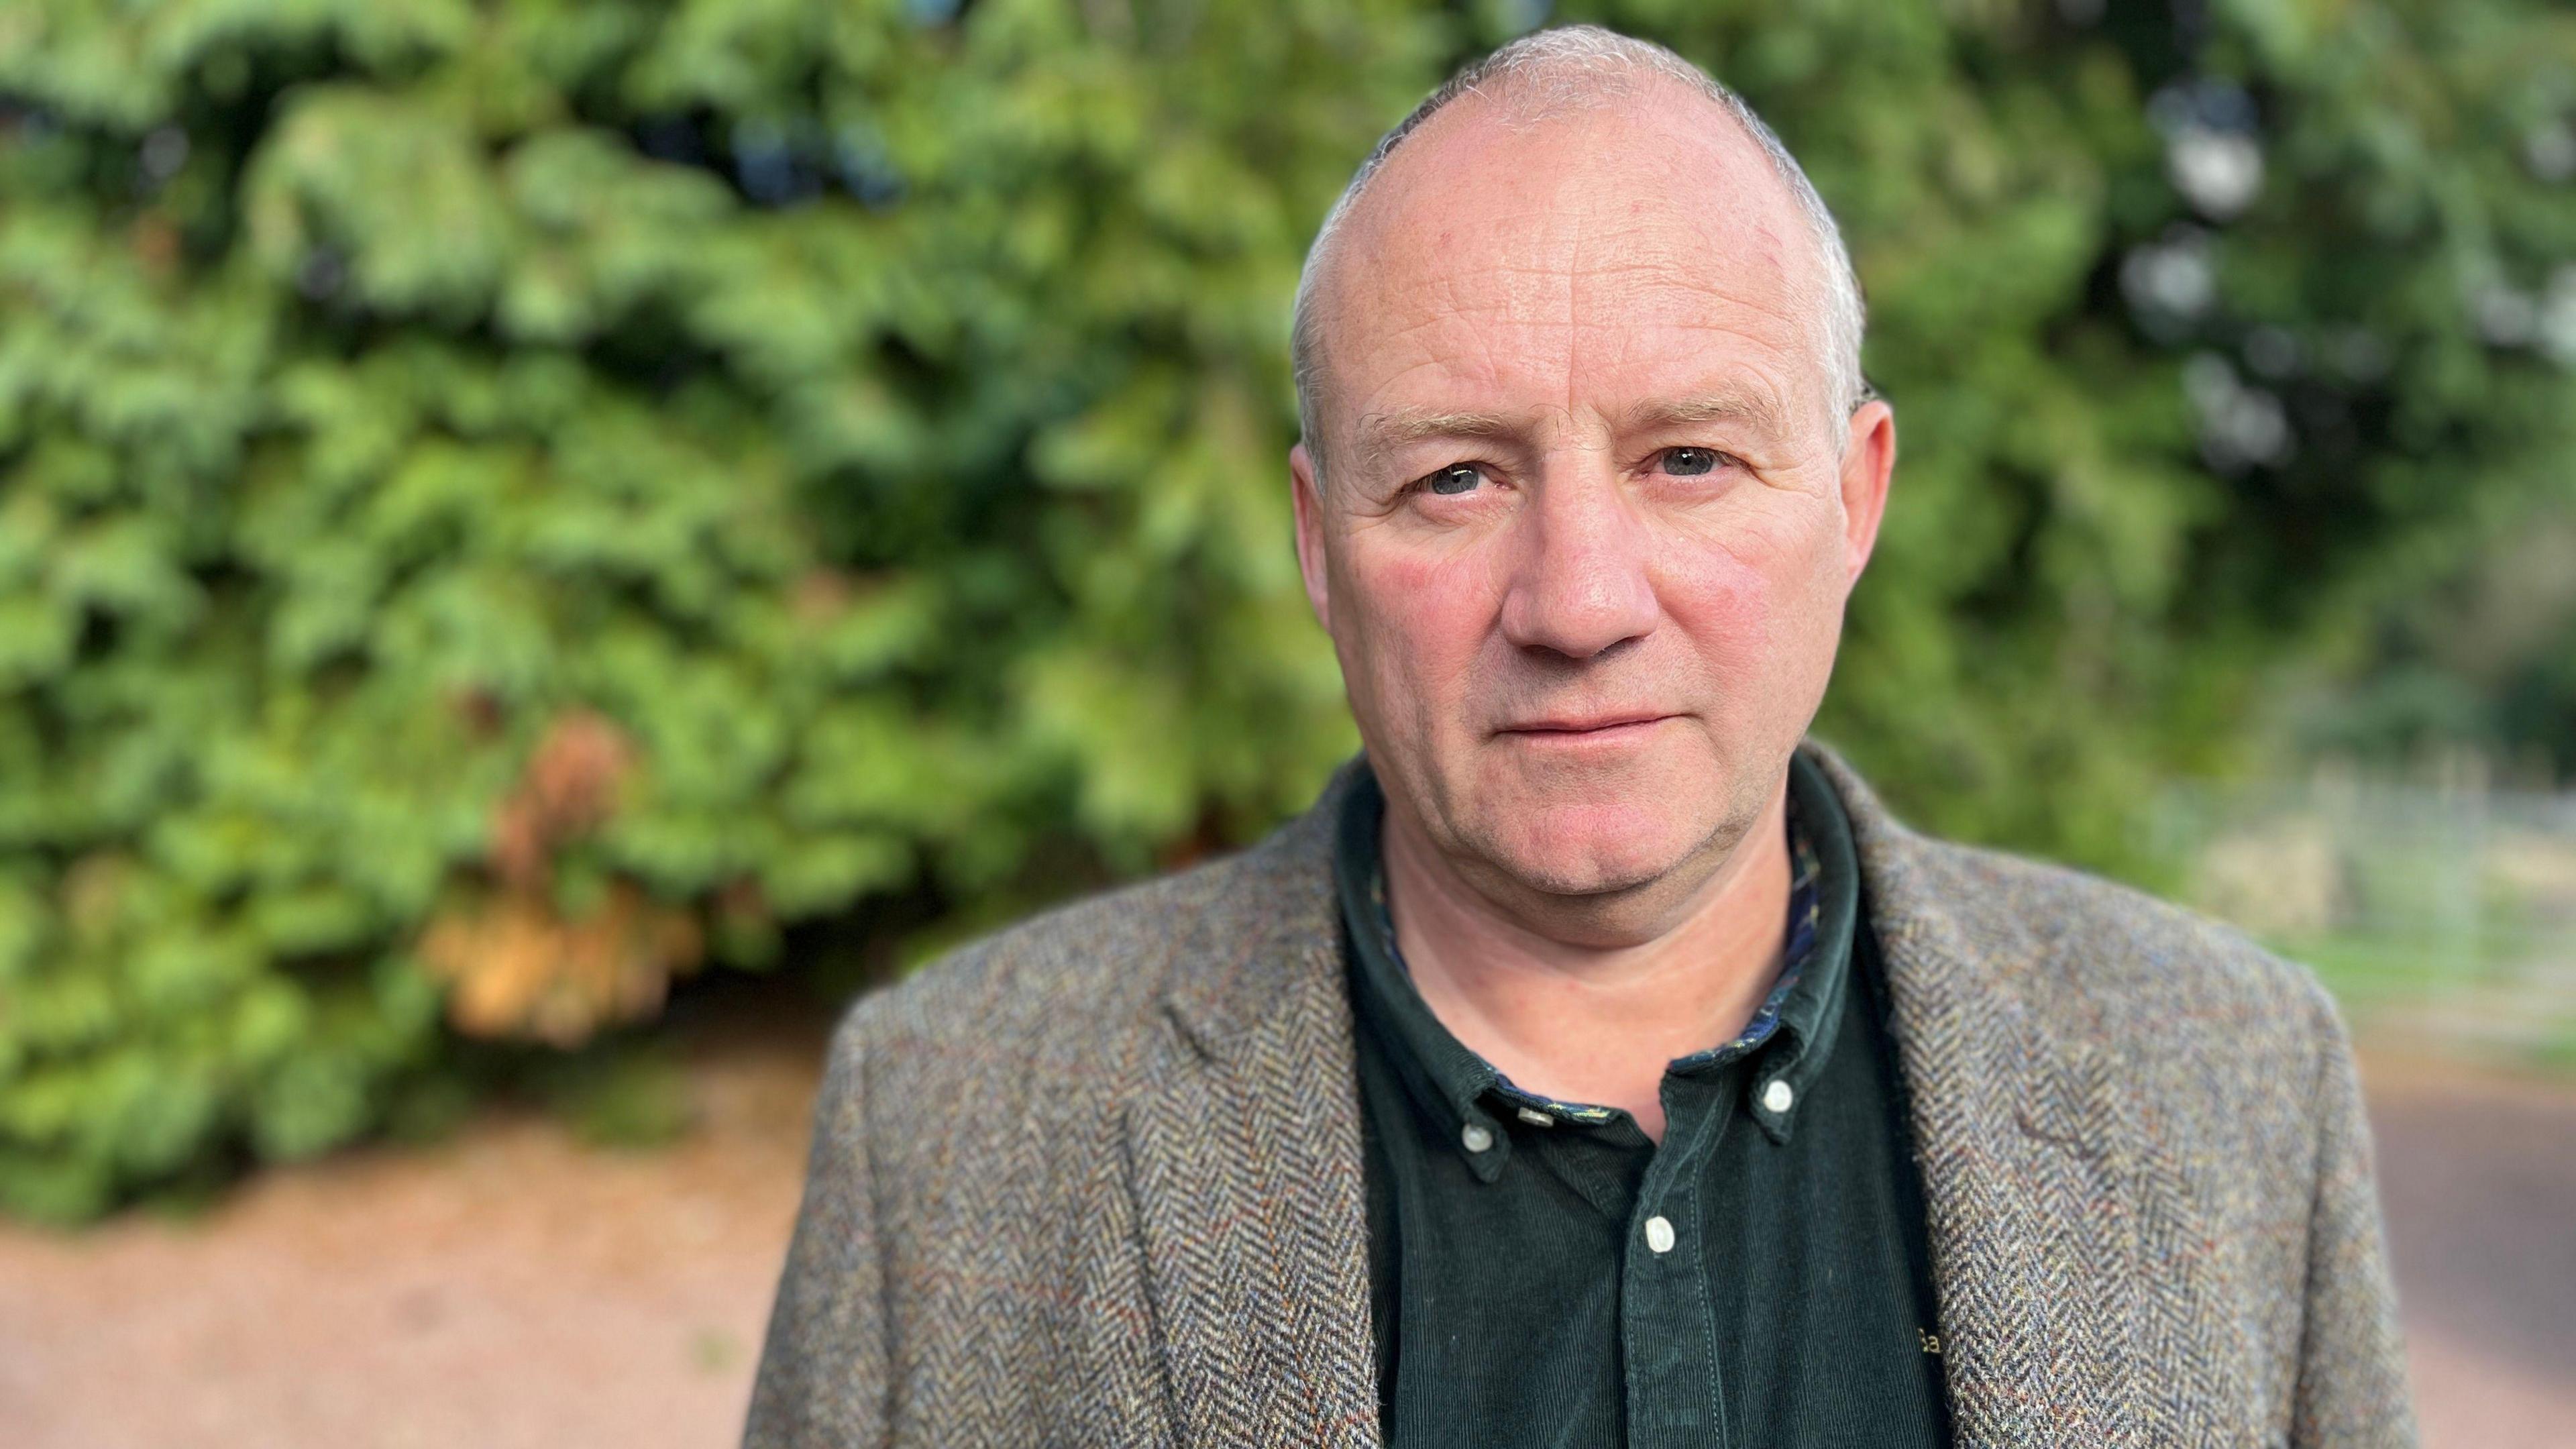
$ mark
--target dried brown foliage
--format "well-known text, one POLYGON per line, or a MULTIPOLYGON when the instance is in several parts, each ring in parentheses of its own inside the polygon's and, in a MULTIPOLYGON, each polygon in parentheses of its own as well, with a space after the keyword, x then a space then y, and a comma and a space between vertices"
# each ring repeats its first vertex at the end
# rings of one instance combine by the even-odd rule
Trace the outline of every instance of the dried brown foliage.
POLYGON ((631 743, 614 724, 593 712, 577 711, 556 719, 531 753, 517 786, 494 811, 489 864, 497 886, 474 905, 440 914, 421 938, 421 958, 449 988, 449 1018, 461 1031, 480 1036, 532 1036, 560 1045, 576 1045, 604 1025, 648 1016, 659 1010, 672 977, 695 968, 703 956, 704 935, 691 911, 656 902, 630 881, 615 881, 598 907, 574 916, 562 912, 553 890, 556 852, 561 846, 596 831, 613 816, 635 755, 631 743))

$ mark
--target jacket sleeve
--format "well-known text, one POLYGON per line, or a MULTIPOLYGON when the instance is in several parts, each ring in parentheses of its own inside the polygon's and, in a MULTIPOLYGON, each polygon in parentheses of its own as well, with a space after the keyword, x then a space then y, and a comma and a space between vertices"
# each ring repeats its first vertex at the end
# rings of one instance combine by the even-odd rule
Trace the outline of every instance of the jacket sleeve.
POLYGON ((2370 1132, 2348 1033, 2332 1001, 2319 989, 2315 998, 2322 1040, 2315 1108, 2319 1147, 2309 1231, 2304 1315, 2290 1441, 2297 1446, 2412 1446, 2417 1443, 2395 1293, 2384 1241, 2370 1132))
POLYGON ((771 1314, 748 1415, 744 1449, 872 1449, 889 1443, 889 1318, 867 1137, 862 1020, 855 1011, 836 1032, 816 1104, 806 1186, 771 1314))

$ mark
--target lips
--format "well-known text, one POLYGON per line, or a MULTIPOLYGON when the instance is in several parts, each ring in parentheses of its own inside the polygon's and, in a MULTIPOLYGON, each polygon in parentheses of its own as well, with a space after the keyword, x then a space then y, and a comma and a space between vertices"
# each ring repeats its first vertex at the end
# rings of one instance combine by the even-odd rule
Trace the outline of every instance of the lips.
POLYGON ((1551 718, 1518 723, 1504 727, 1502 733, 1576 736, 1606 733, 1630 727, 1647 725, 1672 716, 1656 712, 1628 712, 1593 716, 1551 718))

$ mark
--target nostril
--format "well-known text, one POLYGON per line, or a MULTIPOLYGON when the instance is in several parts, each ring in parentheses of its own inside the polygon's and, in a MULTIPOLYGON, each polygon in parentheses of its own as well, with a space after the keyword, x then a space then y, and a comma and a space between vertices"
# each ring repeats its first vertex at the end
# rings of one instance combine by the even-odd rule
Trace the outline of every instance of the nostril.
POLYGON ((1506 599, 1501 621, 1507 637, 1517 645, 1545 649, 1576 658, 1590 657, 1652 631, 1660 612, 1651 584, 1639 570, 1597 568, 1589 570, 1549 570, 1519 581, 1506 599))

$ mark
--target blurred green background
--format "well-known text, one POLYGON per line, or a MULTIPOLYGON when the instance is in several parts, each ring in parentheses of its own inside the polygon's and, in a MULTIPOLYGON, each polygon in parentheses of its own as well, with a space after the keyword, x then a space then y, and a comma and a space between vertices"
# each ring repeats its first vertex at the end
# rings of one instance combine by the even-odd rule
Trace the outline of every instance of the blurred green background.
POLYGON ((574 1079, 612 1135, 653 1119, 650 1024, 673 992, 744 971, 801 973, 825 1001, 1049 900, 1237 845, 1300 806, 1355 741, 1288 544, 1286 318, 1304 242, 1366 148, 1456 62, 1543 21, 1596 20, 1670 43, 1746 94, 1801 157, 1846 227, 1873 309, 1866 365, 1903 427, 1897 493, 1821 725, 1922 826, 2075 861, 2207 904, 2318 962, 2353 1007, 2517 1022, 2512 1046, 2548 1058, 2576 1033, 2576 278, 2576 13, 2538 0, 1650 0, 1605 4, 1272 0, 0 0, 0 1210, 66 1220, 386 1131, 433 1130, 498 1080, 574 1079))

